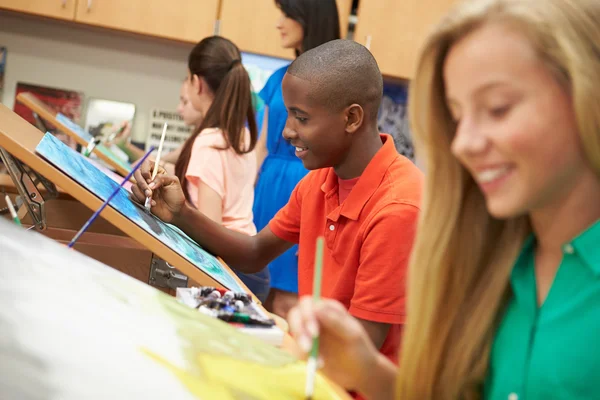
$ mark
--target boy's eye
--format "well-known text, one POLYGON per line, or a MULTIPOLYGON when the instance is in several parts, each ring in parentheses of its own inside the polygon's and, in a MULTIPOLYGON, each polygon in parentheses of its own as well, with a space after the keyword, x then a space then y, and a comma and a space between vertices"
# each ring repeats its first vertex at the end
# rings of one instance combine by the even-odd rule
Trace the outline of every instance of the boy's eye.
POLYGON ((294 117, 301 123, 306 123, 306 122, 308 119, 309 118, 298 116, 294 117))

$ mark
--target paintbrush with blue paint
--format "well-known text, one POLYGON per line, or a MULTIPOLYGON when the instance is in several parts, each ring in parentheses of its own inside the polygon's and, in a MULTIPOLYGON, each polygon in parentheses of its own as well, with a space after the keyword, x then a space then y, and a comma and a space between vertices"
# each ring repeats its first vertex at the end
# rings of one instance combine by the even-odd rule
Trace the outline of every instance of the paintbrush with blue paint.
POLYGON ((72 248, 75 243, 80 237, 89 227, 121 189, 126 182, 128 182, 135 172, 139 167, 148 157, 154 150, 154 147, 151 147, 148 151, 142 158, 134 167, 123 180, 121 183, 112 193, 102 205, 88 220, 84 225, 77 233, 69 243, 67 247, 72 248))

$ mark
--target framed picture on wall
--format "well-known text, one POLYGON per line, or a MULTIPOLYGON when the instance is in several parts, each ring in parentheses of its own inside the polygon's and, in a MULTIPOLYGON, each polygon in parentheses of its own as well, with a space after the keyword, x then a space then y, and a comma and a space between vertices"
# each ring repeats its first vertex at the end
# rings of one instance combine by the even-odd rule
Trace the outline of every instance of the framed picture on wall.
POLYGON ((7 52, 7 51, 6 47, 4 47, 0 46, 0 91, 2 91, 4 87, 4 78, 6 66, 7 52))
POLYGON ((125 121, 132 122, 135 114, 136 108, 135 104, 104 99, 94 98, 90 98, 87 103, 85 113, 85 122, 84 129, 92 135, 92 136, 105 139, 125 121))
POLYGON ((81 113, 84 96, 83 92, 62 88, 57 88, 35 84, 27 83, 17 82, 13 111, 32 124, 44 132, 48 131, 52 133, 63 142, 72 148, 76 148, 77 146, 74 140, 56 129, 47 124, 42 120, 28 108, 16 100, 17 95, 23 92, 27 92, 31 93, 45 103, 56 112, 65 115, 76 123, 80 123, 81 119, 81 113))

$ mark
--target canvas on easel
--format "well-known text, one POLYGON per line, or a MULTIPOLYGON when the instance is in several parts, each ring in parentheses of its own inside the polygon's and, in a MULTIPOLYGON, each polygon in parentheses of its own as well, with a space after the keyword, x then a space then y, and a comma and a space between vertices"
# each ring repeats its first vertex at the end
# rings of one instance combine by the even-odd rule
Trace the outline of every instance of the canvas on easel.
MULTIPOLYGON (((54 111, 34 94, 25 92, 18 95, 16 99, 24 108, 28 109, 37 114, 41 118, 67 135, 77 143, 85 148, 89 145, 90 141, 93 140, 93 136, 86 131, 71 118, 66 114, 54 111)), ((124 161, 110 149, 102 144, 98 144, 92 151, 98 158, 111 167, 122 176, 126 176, 131 169, 130 165, 124 161)))
MULTIPOLYGON (((169 265, 175 268, 188 278, 187 283, 205 286, 213 286, 242 291, 249 293, 247 288, 222 260, 210 255, 194 242, 188 239, 174 228, 158 221, 154 216, 138 214, 140 210, 130 201, 125 192, 119 201, 127 200, 130 204, 124 203, 124 209, 118 209, 108 205, 102 212, 100 217, 143 246, 169 265)), ((67 156, 79 160, 71 164, 78 168, 85 168, 81 174, 94 173, 93 183, 81 183, 76 180, 77 172, 70 176, 36 153, 36 148, 42 141, 44 134, 13 112, 0 104, 0 147, 35 171, 42 171, 44 177, 92 211, 99 209, 103 202, 102 196, 107 187, 114 187, 115 182, 94 168, 90 168, 91 164, 78 153, 63 146, 59 151, 68 150, 67 156)), ((59 140, 47 143, 59 144, 59 140)))
MULTIPOLYGON (((150 213, 142 206, 131 200, 128 191, 122 188, 109 204, 128 219, 165 244, 174 251, 184 256, 187 260, 206 273, 210 275, 224 287, 237 292, 246 290, 230 275, 223 268, 222 264, 213 256, 208 253, 175 226, 165 223, 150 213)), ((85 157, 69 148, 52 135, 47 133, 36 148, 36 152, 72 179, 101 199, 105 202, 119 185, 90 163, 85 157)))
MULTIPOLYGON (((0 304, 0 324, 1 330, 0 351, 6 363, 0 358, 0 393, 3 399, 31 400, 40 398, 104 400, 115 399, 244 400, 297 399, 304 398, 306 364, 283 351, 242 333, 222 322, 180 304, 177 300, 87 257, 33 232, 29 232, 0 219, 0 254, 10 254, 9 262, 0 263, 0 304)), ((315 399, 339 400, 350 399, 345 392, 318 374, 315 384, 315 399)))

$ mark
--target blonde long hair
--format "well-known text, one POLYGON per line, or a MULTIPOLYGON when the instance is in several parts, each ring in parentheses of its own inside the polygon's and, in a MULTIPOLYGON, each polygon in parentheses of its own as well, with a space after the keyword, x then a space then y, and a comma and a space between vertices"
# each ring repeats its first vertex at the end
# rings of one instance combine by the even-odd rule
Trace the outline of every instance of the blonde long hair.
POLYGON ((397 392, 397 398, 404 400, 479 398, 488 368, 490 348, 494 332, 509 294, 509 279, 511 270, 525 238, 531 230, 526 216, 501 221, 491 217, 487 211, 483 196, 470 175, 451 154, 450 147, 456 127, 446 106, 443 76, 443 66, 447 53, 454 43, 487 22, 505 22, 524 33, 548 67, 573 98, 580 135, 588 158, 600 175, 600 23, 600 0, 472 0, 460 4, 442 20, 429 37, 419 59, 416 76, 411 85, 409 105, 417 152, 424 157, 427 174, 424 203, 410 266, 408 296, 408 318, 401 356, 397 392))

